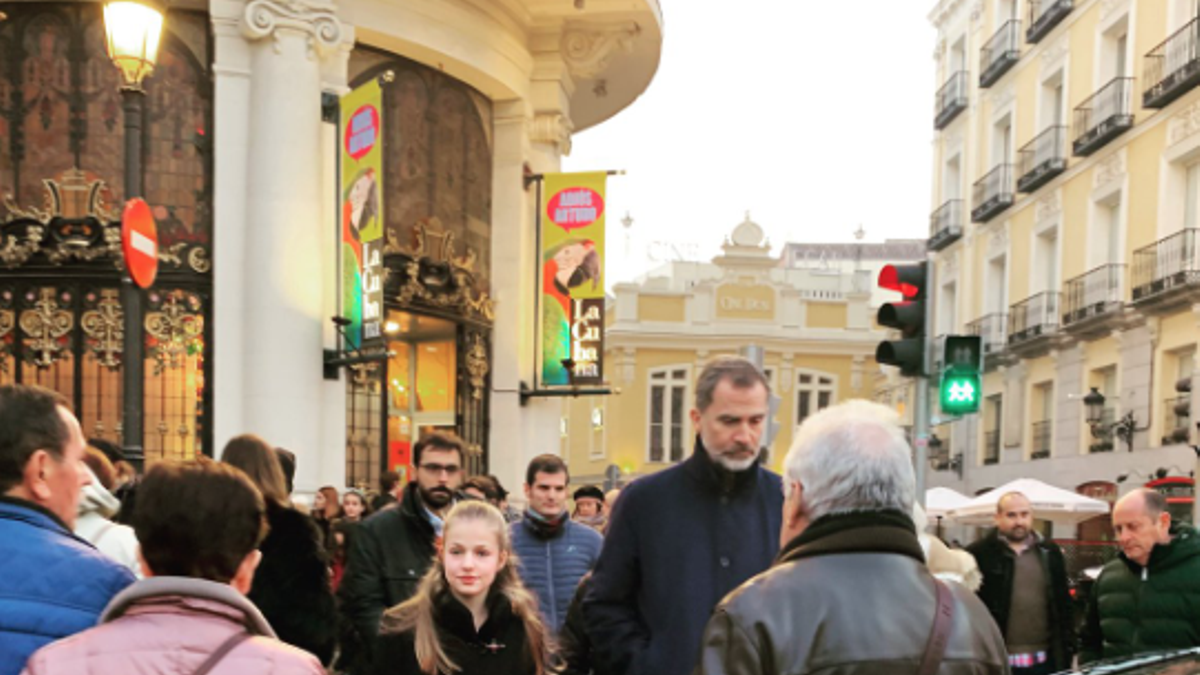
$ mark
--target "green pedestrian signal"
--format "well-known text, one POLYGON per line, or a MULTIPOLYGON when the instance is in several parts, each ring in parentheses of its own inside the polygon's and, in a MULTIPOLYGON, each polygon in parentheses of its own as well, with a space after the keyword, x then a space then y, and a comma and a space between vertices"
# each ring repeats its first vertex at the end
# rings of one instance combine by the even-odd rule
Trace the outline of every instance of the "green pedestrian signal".
POLYGON ((979 373, 966 370, 951 370, 943 373, 940 385, 940 403, 942 411, 948 414, 960 415, 974 413, 979 410, 981 385, 979 373))
POLYGON ((977 336, 966 336, 952 335, 942 338, 941 360, 942 370, 939 391, 940 407, 944 413, 954 415, 964 415, 978 412, 982 393, 981 371, 982 361, 981 338, 977 336))

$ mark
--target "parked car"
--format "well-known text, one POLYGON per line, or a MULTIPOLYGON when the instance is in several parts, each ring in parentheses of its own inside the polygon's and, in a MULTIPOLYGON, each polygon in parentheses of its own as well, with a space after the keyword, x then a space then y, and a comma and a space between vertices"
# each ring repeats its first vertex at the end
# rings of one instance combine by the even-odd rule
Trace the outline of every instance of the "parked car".
POLYGON ((1107 660, 1093 663, 1074 671, 1066 671, 1080 675, 1200 675, 1200 647, 1186 650, 1176 650, 1150 653, 1117 659, 1107 660))

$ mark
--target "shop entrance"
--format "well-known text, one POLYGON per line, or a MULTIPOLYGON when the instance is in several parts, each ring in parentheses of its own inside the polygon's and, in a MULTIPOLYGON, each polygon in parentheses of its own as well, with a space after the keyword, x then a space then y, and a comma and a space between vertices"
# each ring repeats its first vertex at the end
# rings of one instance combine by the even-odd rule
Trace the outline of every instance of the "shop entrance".
POLYGON ((389 310, 384 330, 388 337, 388 350, 395 354, 387 362, 386 382, 387 422, 387 467, 399 473, 403 483, 413 476, 412 445, 424 434, 433 431, 456 432, 457 364, 457 325, 450 321, 402 311, 389 310))

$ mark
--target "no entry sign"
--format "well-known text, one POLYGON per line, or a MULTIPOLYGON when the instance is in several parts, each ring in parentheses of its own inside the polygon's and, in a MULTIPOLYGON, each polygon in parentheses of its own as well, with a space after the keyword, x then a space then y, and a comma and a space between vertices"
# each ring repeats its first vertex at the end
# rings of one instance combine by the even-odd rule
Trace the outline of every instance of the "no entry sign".
POLYGON ((149 288, 155 280, 158 267, 158 242, 156 225, 150 207, 142 198, 134 198, 127 201, 122 214, 122 241, 125 266, 134 282, 141 288, 149 288))

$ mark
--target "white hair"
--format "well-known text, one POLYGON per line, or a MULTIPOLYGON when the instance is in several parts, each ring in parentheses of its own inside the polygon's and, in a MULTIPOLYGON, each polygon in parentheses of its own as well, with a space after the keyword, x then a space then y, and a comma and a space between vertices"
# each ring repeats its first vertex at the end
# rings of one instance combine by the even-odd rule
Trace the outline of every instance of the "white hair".
POLYGON ((915 480, 911 450, 895 412, 880 404, 864 400, 850 400, 823 410, 805 420, 797 430, 791 447, 784 461, 784 469, 790 492, 792 480, 802 485, 804 506, 810 521, 831 514, 892 509, 911 514, 915 493, 915 480))

